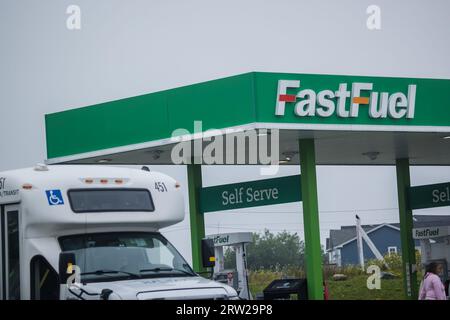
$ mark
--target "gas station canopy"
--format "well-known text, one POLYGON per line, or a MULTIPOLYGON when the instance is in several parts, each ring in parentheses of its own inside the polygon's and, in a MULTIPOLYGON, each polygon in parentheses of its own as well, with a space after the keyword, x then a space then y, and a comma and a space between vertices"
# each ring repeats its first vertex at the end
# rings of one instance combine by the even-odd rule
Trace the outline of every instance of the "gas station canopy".
MULTIPOLYGON (((244 165, 249 163, 251 148, 261 140, 269 142, 270 158, 275 158, 273 153, 276 148, 281 164, 300 164, 301 175, 255 182, 240 183, 236 197, 232 191, 227 203, 240 203, 240 190, 252 190, 255 185, 272 185, 270 195, 278 201, 302 201, 308 294, 311 299, 323 299, 323 280, 316 173, 316 165, 395 165, 396 169, 405 297, 413 300, 417 295, 417 280, 414 242, 412 236, 412 209, 427 206, 448 205, 448 185, 444 184, 411 189, 409 165, 450 165, 450 80, 328 75, 265 73, 254 72, 173 89, 46 115, 47 163, 173 164, 172 152, 179 141, 188 141, 204 155, 210 144, 224 138, 226 147, 230 136, 232 141, 245 138, 250 131, 259 140, 247 143, 244 165), (411 191, 421 195, 413 207, 409 201, 411 191), (214 138, 210 143, 205 137, 214 138)), ((201 164, 212 164, 204 159, 199 162, 194 158, 193 162, 187 162, 189 209, 193 268, 198 272, 202 272, 201 240, 205 237, 204 212, 225 209, 203 198, 220 199, 229 188, 236 189, 236 185, 231 185, 202 188, 201 164)), ((246 206, 254 204, 256 198, 260 201, 262 192, 258 192, 246 206)), ((263 163, 260 153, 254 164, 263 163)), ((222 154, 227 154, 237 149, 227 148, 222 154)))
POLYGON ((393 165, 398 158, 408 158, 411 165, 450 165, 450 80, 329 75, 270 73, 253 72, 235 76, 61 112, 46 115, 47 163, 88 163, 107 162, 111 164, 171 164, 171 150, 175 143, 171 137, 175 135, 190 139, 196 137, 192 134, 214 129, 279 129, 279 159, 291 158, 283 164, 299 164, 298 139, 308 139, 315 140, 316 165, 393 165), (201 128, 194 129, 196 121, 202 121, 201 128), (173 133, 178 129, 185 129, 187 133, 173 133))

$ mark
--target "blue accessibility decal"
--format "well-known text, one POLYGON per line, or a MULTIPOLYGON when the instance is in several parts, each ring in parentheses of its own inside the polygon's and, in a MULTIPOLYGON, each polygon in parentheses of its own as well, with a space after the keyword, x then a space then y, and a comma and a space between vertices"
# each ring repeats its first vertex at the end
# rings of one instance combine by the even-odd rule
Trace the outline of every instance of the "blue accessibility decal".
POLYGON ((64 203, 62 195, 61 190, 55 189, 57 190, 45 190, 46 194, 49 205, 63 205, 64 203))

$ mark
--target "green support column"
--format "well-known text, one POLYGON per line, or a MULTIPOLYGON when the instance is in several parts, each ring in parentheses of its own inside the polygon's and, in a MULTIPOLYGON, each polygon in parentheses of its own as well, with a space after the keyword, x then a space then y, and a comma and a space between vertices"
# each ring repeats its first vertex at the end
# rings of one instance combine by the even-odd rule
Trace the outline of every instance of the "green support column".
POLYGON ((303 207, 304 234, 305 238, 305 250, 306 272, 308 292, 309 299, 319 300, 323 300, 323 282, 322 259, 322 253, 320 241, 320 233, 318 209, 317 187, 316 174, 315 154, 314 139, 301 139, 299 142, 300 155, 301 175, 301 187, 303 207))
POLYGON ((418 294, 415 252, 415 244, 412 236, 413 222, 412 210, 409 208, 407 192, 410 186, 410 182, 409 159, 397 159, 396 162, 397 187, 398 197, 399 212, 402 254, 403 278, 404 288, 407 299, 417 299, 418 294))
POLYGON ((190 224, 191 236, 192 258, 193 269, 197 272, 204 272, 205 270, 202 264, 201 241, 205 236, 204 216, 200 210, 199 201, 199 194, 202 187, 202 181, 201 164, 187 164, 188 188, 189 202, 190 224))

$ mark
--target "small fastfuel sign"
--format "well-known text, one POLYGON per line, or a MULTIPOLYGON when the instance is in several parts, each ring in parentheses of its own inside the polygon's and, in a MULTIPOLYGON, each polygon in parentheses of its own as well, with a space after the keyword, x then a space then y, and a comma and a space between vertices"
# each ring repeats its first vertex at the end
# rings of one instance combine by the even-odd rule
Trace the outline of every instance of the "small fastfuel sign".
POLYGON ((409 200, 411 209, 418 209, 436 207, 446 206, 450 206, 450 181, 449 183, 445 183, 429 185, 413 187, 410 188, 409 193, 409 200))
POLYGON ((413 229, 413 238, 416 239, 428 239, 433 238, 442 237, 450 235, 450 226, 438 226, 436 227, 431 227, 417 228, 413 229))
POLYGON ((361 108, 368 108, 363 112, 368 112, 369 117, 374 119, 383 118, 402 119, 400 118, 413 119, 415 111, 416 85, 412 84, 408 85, 404 92, 377 92, 373 90, 374 86, 372 82, 366 82, 340 83, 338 88, 330 88, 316 92, 315 90, 308 88, 300 89, 301 85, 300 80, 279 80, 278 85, 275 115, 281 117, 285 115, 288 102, 292 106, 294 114, 299 117, 329 117, 335 114, 341 118, 358 118, 361 108), (288 94, 288 90, 297 90, 296 94, 288 94))
POLYGON ((221 236, 222 235, 218 235, 213 238, 214 245, 224 245, 228 244, 229 240, 229 235, 221 236))
POLYGON ((440 228, 438 227, 434 227, 436 228, 431 228, 415 229, 414 232, 414 237, 417 239, 422 238, 439 237, 440 235, 440 228))

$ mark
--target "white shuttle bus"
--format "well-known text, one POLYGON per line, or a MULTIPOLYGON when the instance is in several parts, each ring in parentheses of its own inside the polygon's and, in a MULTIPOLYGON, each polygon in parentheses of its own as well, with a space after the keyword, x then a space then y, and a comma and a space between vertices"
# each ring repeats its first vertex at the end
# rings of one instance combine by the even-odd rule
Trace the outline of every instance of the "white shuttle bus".
POLYGON ((0 172, 0 249, 0 299, 125 299, 129 300, 174 299, 238 299, 236 291, 229 286, 203 278, 196 274, 172 245, 159 233, 159 229, 184 220, 184 200, 178 182, 164 174, 137 169, 105 166, 76 165, 59 165, 51 166, 39 165, 33 168, 0 172))

